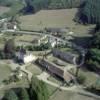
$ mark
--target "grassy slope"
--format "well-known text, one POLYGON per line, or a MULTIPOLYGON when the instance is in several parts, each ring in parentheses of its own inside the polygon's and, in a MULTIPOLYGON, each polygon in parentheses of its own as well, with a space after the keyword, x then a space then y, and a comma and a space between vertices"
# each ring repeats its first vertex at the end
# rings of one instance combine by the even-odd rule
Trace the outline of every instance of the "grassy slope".
POLYGON ((86 33, 94 26, 89 25, 91 26, 77 25, 76 24, 73 20, 74 17, 77 12, 77 10, 75 7, 74 9, 70 9, 54 10, 42 10, 39 12, 35 14, 31 15, 21 16, 19 20, 20 20, 21 24, 20 25, 22 29, 31 30, 38 29, 36 30, 42 29, 46 27, 69 27, 70 29, 71 30, 78 34, 79 36, 81 32, 82 33, 86 33))

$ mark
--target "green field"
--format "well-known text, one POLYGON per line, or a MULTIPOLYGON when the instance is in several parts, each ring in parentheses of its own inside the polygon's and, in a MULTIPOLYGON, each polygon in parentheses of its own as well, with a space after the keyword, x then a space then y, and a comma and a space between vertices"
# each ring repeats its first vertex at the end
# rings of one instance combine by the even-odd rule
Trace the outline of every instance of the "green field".
POLYGON ((76 7, 75 9, 70 9, 54 10, 42 10, 36 13, 37 14, 22 16, 20 17, 19 20, 21 23, 20 25, 21 29, 26 30, 38 30, 42 29, 46 27, 67 27, 72 31, 73 31, 78 35, 83 35, 88 33, 90 29, 91 30, 94 26, 92 25, 86 26, 78 24, 77 24, 73 21, 74 17, 77 12, 77 11, 76 7), (85 34, 82 34, 83 33, 85 34))

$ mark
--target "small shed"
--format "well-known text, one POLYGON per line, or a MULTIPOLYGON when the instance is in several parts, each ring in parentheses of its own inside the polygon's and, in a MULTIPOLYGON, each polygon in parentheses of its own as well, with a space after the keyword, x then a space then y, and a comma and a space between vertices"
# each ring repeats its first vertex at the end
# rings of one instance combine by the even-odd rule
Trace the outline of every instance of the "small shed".
POLYGON ((66 28, 45 28, 45 31, 51 33, 67 33, 68 31, 68 29, 66 28))

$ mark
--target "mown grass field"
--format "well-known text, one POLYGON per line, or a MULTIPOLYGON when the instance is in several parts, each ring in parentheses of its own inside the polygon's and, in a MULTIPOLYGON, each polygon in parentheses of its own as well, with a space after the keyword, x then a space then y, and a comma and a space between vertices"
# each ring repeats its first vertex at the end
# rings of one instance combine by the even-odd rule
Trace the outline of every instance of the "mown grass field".
POLYGON ((42 10, 38 12, 35 14, 23 16, 20 17, 19 20, 21 23, 20 25, 21 29, 26 30, 38 30, 42 29, 46 27, 67 27, 72 31, 73 31, 78 35, 83 35, 88 33, 94 26, 91 25, 87 26, 82 25, 78 24, 76 24, 73 20, 77 12, 77 10, 75 7, 74 9, 70 9, 54 10, 42 10))
POLYGON ((0 16, 4 13, 9 11, 11 9, 7 7, 0 6, 0 16))

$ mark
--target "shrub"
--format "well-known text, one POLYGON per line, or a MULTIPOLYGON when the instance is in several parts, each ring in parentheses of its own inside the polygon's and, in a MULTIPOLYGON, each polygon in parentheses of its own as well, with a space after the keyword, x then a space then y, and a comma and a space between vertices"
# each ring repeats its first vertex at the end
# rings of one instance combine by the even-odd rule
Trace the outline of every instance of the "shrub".
POLYGON ((80 84, 84 84, 86 79, 86 77, 84 75, 80 74, 77 78, 78 83, 80 84))

